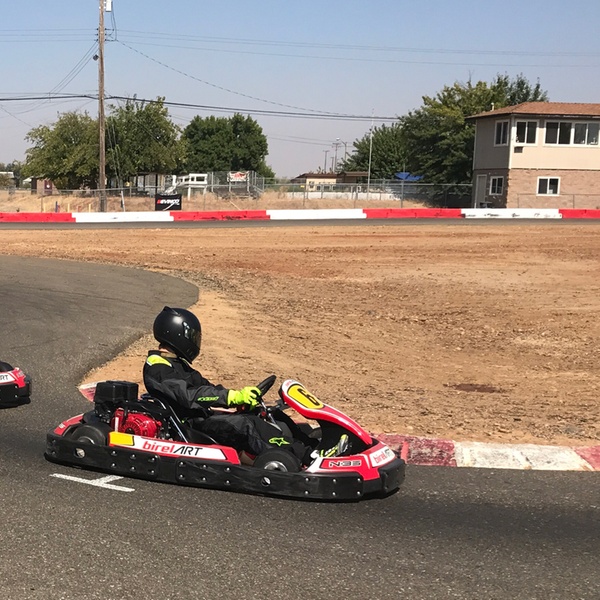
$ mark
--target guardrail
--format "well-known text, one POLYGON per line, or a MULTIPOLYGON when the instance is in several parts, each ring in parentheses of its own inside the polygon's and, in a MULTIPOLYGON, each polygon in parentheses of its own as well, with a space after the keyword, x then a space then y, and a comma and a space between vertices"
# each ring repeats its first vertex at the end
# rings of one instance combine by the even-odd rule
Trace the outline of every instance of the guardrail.
POLYGON ((394 209, 364 208, 356 209, 257 210, 211 211, 106 212, 102 213, 79 212, 67 213, 0 213, 0 223, 78 223, 159 222, 225 220, 278 220, 283 221, 349 219, 600 219, 600 209, 429 209, 394 209))

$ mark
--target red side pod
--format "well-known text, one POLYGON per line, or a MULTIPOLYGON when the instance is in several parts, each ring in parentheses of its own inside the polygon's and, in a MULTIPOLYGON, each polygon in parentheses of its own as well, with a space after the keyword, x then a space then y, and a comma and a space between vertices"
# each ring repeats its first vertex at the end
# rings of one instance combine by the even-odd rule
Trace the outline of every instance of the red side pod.
POLYGON ((54 430, 54 434, 61 436, 65 433, 70 426, 78 424, 82 421, 83 414, 80 414, 64 421, 57 426, 54 430))

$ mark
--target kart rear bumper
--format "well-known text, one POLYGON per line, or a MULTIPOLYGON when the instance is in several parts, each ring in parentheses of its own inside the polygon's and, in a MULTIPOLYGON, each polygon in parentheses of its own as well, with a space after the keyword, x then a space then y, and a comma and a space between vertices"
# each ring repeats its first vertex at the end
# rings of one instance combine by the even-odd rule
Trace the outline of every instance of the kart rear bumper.
POLYGON ((90 468, 124 476, 197 487, 276 496, 335 501, 359 500, 366 496, 377 494, 386 495, 396 491, 404 480, 406 466, 404 461, 398 458, 377 469, 378 477, 368 480, 354 472, 322 473, 297 473, 270 471, 219 461, 177 458, 115 446, 87 444, 57 435, 53 431, 48 433, 45 457, 52 462, 90 468))
POLYGON ((12 407, 30 403, 31 385, 31 379, 29 376, 25 376, 23 381, 17 382, 4 383, 0 384, 0 407, 12 407))

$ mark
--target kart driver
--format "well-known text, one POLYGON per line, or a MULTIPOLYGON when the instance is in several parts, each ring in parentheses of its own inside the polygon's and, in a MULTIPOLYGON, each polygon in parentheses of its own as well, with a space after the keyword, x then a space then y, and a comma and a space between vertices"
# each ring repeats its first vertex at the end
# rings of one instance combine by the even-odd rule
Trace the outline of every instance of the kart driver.
POLYGON ((315 442, 294 428, 293 421, 286 416, 297 440, 284 435, 281 430, 254 414, 239 412, 214 412, 211 407, 252 409, 257 407, 261 392, 257 387, 247 386, 239 390, 228 389, 219 384, 213 384, 191 366, 192 361, 199 356, 201 347, 201 325, 197 317, 189 310, 165 306, 154 321, 153 334, 159 345, 158 350, 149 351, 143 370, 144 385, 151 395, 171 404, 179 415, 192 427, 212 437, 218 442, 235 448, 241 452, 245 462, 252 462, 252 457, 272 448, 288 449, 306 466, 319 456, 333 457, 342 454, 348 446, 348 436, 344 435, 334 447, 328 450, 315 451, 310 444, 315 442))

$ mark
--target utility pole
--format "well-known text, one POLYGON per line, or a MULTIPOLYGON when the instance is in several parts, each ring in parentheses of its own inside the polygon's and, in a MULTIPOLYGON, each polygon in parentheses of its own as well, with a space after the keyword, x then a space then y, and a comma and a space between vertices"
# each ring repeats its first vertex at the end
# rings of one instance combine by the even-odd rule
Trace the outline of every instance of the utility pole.
POLYGON ((374 112, 373 108, 372 117, 370 132, 369 152, 368 167, 367 191, 367 202, 370 198, 371 176, 372 157, 373 143, 373 128, 374 112))
POLYGON ((327 150, 323 150, 324 154, 325 152, 324 167, 324 172, 327 172, 327 156, 329 152, 328 148, 327 150))
POLYGON ((340 143, 340 138, 336 138, 336 140, 333 145, 334 145, 335 153, 335 158, 334 162, 335 166, 335 171, 337 171, 338 161, 338 148, 341 142, 340 143))
POLYGON ((100 207, 100 212, 105 212, 107 207, 106 188, 106 159, 105 136, 105 110, 104 101, 105 97, 104 84, 104 54, 105 32, 104 20, 105 0, 99 0, 99 18, 98 41, 99 45, 98 58, 98 111, 99 133, 99 165, 98 188, 100 207))

